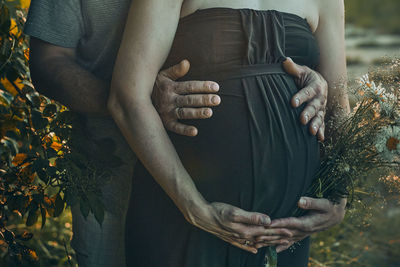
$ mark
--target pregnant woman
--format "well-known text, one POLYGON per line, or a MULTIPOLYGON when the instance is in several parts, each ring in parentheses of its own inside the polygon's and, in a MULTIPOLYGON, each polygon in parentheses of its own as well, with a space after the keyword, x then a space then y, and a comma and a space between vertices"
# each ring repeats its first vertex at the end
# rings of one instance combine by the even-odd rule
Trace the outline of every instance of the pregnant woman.
MULTIPOLYGON (((298 120, 301 111, 290 107, 290 99, 298 91, 294 80, 283 71, 281 64, 289 55, 296 63, 319 69, 330 85, 328 108, 332 112, 337 104, 348 110, 348 100, 341 87, 334 87, 346 77, 343 24, 343 0, 283 0, 279 1, 231 0, 212 1, 188 0, 134 0, 132 4, 114 73, 108 108, 140 160, 135 170, 130 207, 126 225, 126 244, 127 266, 214 267, 264 266, 265 247, 253 254, 235 247, 224 241, 226 237, 213 232, 206 224, 215 224, 208 203, 224 202, 248 210, 268 214, 272 219, 290 216, 300 196, 304 194, 319 165, 319 149, 317 140, 298 120), (200 131, 196 138, 180 136, 166 132, 151 102, 151 90, 159 69, 175 65, 180 58, 188 58, 193 66, 185 79, 218 81, 221 105, 215 109, 212 119, 192 122, 200 131), (214 146, 210 151, 205 144, 214 146), (204 214, 211 214, 206 221, 204 214)), ((279 254, 278 266, 307 266, 308 258, 309 240, 305 239, 294 252, 288 251, 279 254)), ((280 236, 269 238, 265 245, 279 244, 280 236)), ((267 235, 268 227, 261 227, 260 236, 267 235)), ((256 240, 243 240, 244 245, 253 245, 256 240)))

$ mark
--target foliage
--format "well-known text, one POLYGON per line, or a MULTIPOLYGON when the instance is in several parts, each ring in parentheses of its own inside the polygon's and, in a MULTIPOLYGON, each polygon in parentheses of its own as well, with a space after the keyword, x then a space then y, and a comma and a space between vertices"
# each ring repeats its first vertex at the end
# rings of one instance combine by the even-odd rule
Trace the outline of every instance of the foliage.
MULTIPOLYGON (((394 168, 389 170, 390 174, 386 176, 380 171, 372 172, 359 183, 354 191, 354 200, 352 205, 349 209, 343 223, 327 231, 320 233, 313 238, 311 250, 310 266, 381 266, 394 267, 400 265, 400 229, 392 226, 400 224, 400 179, 398 175, 399 171, 394 168)), ((398 98, 400 83, 399 77, 400 69, 399 59, 394 59, 389 63, 382 65, 370 72, 369 76, 379 83, 377 87, 366 75, 362 81, 364 88, 354 94, 361 94, 360 99, 365 95, 365 89, 379 100, 388 92, 381 89, 383 85, 392 92, 396 93, 398 98)), ((379 115, 376 112, 371 120, 379 115)), ((398 103, 395 104, 394 109, 398 109, 398 103)), ((386 103, 381 101, 381 104, 386 105, 386 103)), ((393 149, 392 153, 398 153, 393 149)), ((381 135, 378 139, 385 137, 381 135)), ((371 141, 376 143, 376 139, 371 141)))
POLYGON ((388 33, 400 33, 400 18, 398 15, 400 8, 400 1, 396 0, 345 0, 346 12, 346 22, 354 24, 360 27, 375 28, 381 32, 388 33))
POLYGON ((397 190, 392 184, 382 185, 382 183, 377 184, 376 179, 371 179, 367 184, 369 188, 368 192, 356 191, 356 199, 353 203, 353 207, 349 210, 343 223, 324 232, 322 232, 313 237, 312 242, 310 260, 310 266, 328 266, 332 267, 343 266, 375 266, 396 267, 400 265, 400 229, 394 226, 400 225, 400 208, 399 210, 400 199, 399 180, 396 181, 397 190))
POLYGON ((0 1, 0 145, 0 231, 1 249, 9 252, 5 255, 10 261, 31 265, 38 261, 39 256, 36 251, 26 245, 26 241, 32 239, 33 235, 25 230, 20 228, 21 224, 14 224, 20 219, 24 219, 26 226, 34 226, 37 222, 41 222, 41 229, 45 226, 48 217, 57 217, 61 215, 67 206, 79 204, 83 215, 88 216, 89 212, 93 212, 100 224, 104 218, 104 213, 99 186, 99 179, 107 172, 75 148, 84 147, 86 141, 80 130, 80 122, 74 114, 59 104, 37 93, 31 84, 28 66, 29 52, 27 38, 21 33, 27 9, 21 9, 26 2, 12 1, 0 1))

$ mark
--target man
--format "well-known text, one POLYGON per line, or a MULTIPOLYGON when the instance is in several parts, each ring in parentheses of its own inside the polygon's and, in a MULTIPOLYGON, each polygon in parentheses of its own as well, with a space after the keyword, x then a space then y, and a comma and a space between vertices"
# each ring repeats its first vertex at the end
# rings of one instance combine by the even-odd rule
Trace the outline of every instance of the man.
MULTIPOLYGON (((40 92, 62 103, 86 119, 86 132, 93 142, 93 150, 87 152, 95 157, 101 152, 101 140, 110 139, 117 146, 113 154, 123 159, 123 165, 112 169, 110 180, 102 189, 106 214, 101 228, 91 214, 85 221, 77 207, 72 207, 74 236, 72 242, 80 266, 124 266, 124 228, 125 216, 129 200, 130 187, 135 157, 108 113, 106 106, 110 81, 130 2, 129 0, 65 0, 61 1, 49 0, 32 0, 31 6, 25 30, 31 37, 31 59, 30 64, 33 82, 40 92)), ((197 129, 183 124, 178 120, 191 119, 205 119, 212 116, 212 107, 220 104, 217 84, 209 81, 174 82, 189 71, 188 61, 184 61, 169 69, 161 71, 157 78, 153 93, 153 100, 166 128, 179 134, 193 136, 197 135, 197 129)), ((305 67, 298 66, 287 60, 284 65, 286 70, 295 77, 299 85, 304 88, 293 97, 292 105, 296 108, 308 102, 300 118, 303 124, 310 124, 310 132, 324 139, 324 125, 323 121, 327 94, 327 85, 320 75, 305 67)), ((302 218, 286 218, 272 223, 293 232, 294 237, 277 249, 280 251, 286 249, 292 242, 338 223, 343 219, 344 205, 333 205, 326 199, 319 200, 306 198, 298 203, 302 207, 311 210, 310 214, 302 218)), ((219 212, 221 216, 221 227, 230 224, 238 224, 236 235, 252 235, 253 229, 269 219, 261 214, 244 211, 238 208, 221 204, 219 212)))

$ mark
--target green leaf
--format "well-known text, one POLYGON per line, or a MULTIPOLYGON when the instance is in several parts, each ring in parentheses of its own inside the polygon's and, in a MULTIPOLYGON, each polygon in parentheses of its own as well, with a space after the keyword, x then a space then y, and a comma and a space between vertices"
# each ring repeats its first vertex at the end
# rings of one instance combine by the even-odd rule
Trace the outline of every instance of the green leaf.
POLYGON ((43 111, 43 116, 48 117, 50 117, 54 115, 57 111, 57 106, 54 104, 48 104, 43 111))
POLYGON ((11 104, 14 98, 13 95, 12 95, 6 91, 0 90, 0 101, 2 101, 8 104, 9 105, 11 104))
POLYGON ((31 226, 35 224, 37 222, 39 215, 39 211, 38 207, 34 208, 29 211, 28 217, 26 223, 27 226, 31 226))
POLYGON ((54 217, 57 217, 61 215, 64 209, 65 203, 63 199, 61 197, 59 193, 58 193, 55 200, 55 206, 54 217))
POLYGON ((47 174, 44 170, 37 170, 36 173, 38 175, 39 179, 43 181, 43 182, 47 184, 49 180, 49 178, 47 174))
POLYGON ((68 125, 72 123, 74 119, 74 114, 72 112, 68 111, 64 111, 64 112, 59 113, 56 118, 56 122, 60 123, 64 125, 64 124, 68 124, 68 125))
POLYGON ((32 167, 32 171, 35 172, 39 170, 42 170, 48 167, 49 167, 49 162, 47 159, 39 158, 38 158, 33 162, 32 167))
POLYGON ((64 191, 64 199, 65 203, 69 206, 71 206, 71 207, 76 205, 78 201, 78 196, 70 191, 68 189, 65 193, 64 191))
POLYGON ((26 94, 26 98, 27 98, 29 102, 32 106, 37 108, 40 107, 41 101, 40 102, 40 97, 36 94, 26 94))
POLYGON ((100 198, 95 194, 93 192, 89 192, 87 196, 90 204, 91 209, 98 223, 101 225, 104 220, 104 207, 102 203, 100 198))
POLYGON ((56 177, 57 172, 57 168, 53 166, 51 166, 47 168, 47 172, 48 176, 52 177, 56 177))
POLYGON ((4 229, 6 230, 2 233, 6 242, 10 244, 11 243, 14 241, 15 237, 14 233, 6 229, 4 229))
POLYGON ((7 131, 5 135, 6 136, 14 140, 19 140, 20 138, 16 132, 14 131, 7 131))
POLYGON ((44 170, 47 169, 49 166, 49 162, 47 159, 39 158, 35 160, 32 165, 32 172, 35 172, 42 181, 47 184, 47 183, 49 179, 47 172, 44 170))
POLYGON ((0 7, 0 24, 1 32, 6 32, 8 34, 11 23, 9 10, 5 4, 2 4, 0 7))
POLYGON ((45 225, 46 221, 46 210, 41 204, 40 207, 42 221, 41 228, 43 229, 45 225))
POLYGON ((41 112, 36 110, 32 110, 32 121, 33 127, 37 130, 41 130, 45 128, 48 124, 48 120, 42 117, 42 116, 41 112))
POLYGON ((81 213, 85 219, 86 219, 90 211, 90 207, 88 201, 86 201, 82 198, 79 203, 80 207, 81 213))
POLYGON ((269 246, 268 248, 267 246, 266 254, 267 264, 264 266, 269 267, 276 267, 277 265, 277 254, 276 247, 274 246, 269 246))
POLYGON ((10 138, 6 137, 4 137, 1 141, 1 143, 9 149, 11 156, 15 156, 18 152, 18 145, 16 141, 10 138))
POLYGON ((57 158, 58 154, 57 156, 57 150, 56 152, 53 148, 49 147, 49 149, 48 147, 46 151, 47 153, 47 157, 50 158, 57 158))
POLYGON ((13 68, 9 68, 7 72, 6 71, 6 76, 8 80, 13 82, 20 77, 19 73, 13 68))
POLYGON ((38 194, 33 194, 32 196, 34 201, 35 199, 36 203, 43 203, 44 201, 44 197, 43 193, 36 193, 38 194))
POLYGON ((33 234, 26 231, 25 230, 22 234, 18 235, 16 235, 16 239, 18 239, 22 241, 28 241, 33 238, 33 234))

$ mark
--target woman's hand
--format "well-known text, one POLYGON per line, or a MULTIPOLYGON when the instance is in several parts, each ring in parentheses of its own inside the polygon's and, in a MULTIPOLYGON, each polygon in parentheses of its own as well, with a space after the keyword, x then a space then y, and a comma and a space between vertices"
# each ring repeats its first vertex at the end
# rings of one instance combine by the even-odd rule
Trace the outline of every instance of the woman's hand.
POLYGON ((275 228, 279 229, 283 228, 289 230, 293 235, 288 239, 289 243, 287 244, 282 244, 277 246, 277 253, 287 249, 294 243, 300 241, 313 234, 326 230, 331 227, 338 224, 343 220, 345 213, 345 209, 347 200, 343 198, 339 204, 335 204, 327 199, 321 199, 302 197, 298 203, 299 207, 309 211, 306 215, 297 218, 291 217, 273 220, 270 226, 273 230, 275 228))
POLYGON ((286 240, 292 236, 291 232, 285 229, 278 228, 270 229, 271 219, 267 215, 255 212, 249 212, 225 203, 214 202, 205 205, 197 209, 197 208, 192 209, 189 214, 185 216, 188 221, 195 226, 210 233, 231 244, 242 249, 255 254, 257 253, 256 243, 256 239, 262 237, 264 241, 264 246, 286 245, 289 242, 286 240))

